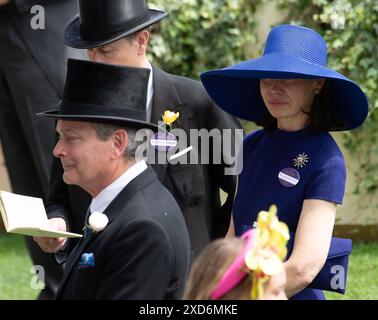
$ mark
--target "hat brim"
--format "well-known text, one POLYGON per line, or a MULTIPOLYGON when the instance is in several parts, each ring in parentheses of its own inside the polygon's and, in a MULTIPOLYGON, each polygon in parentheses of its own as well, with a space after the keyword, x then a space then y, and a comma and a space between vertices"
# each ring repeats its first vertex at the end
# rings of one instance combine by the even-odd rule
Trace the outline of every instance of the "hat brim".
POLYGON ((126 30, 122 30, 119 32, 103 39, 94 40, 90 40, 82 38, 80 30, 81 28, 79 15, 77 15, 69 22, 65 28, 64 41, 68 46, 79 49, 86 49, 93 48, 104 45, 108 44, 115 41, 148 27, 153 24, 161 20, 167 16, 167 13, 159 10, 148 9, 150 14, 150 19, 135 27, 131 29, 126 30))
POLYGON ((305 79, 324 78, 329 79, 331 90, 331 106, 335 115, 339 120, 347 123, 347 128, 342 130, 351 130, 361 125, 365 119, 368 113, 368 102, 366 96, 358 85, 344 76, 333 70, 289 55, 281 54, 268 54, 256 59, 249 60, 223 69, 210 71, 201 74, 201 80, 209 95, 216 104, 225 111, 240 118, 255 122, 262 121, 266 118, 268 111, 264 103, 260 93, 260 79, 264 78, 287 79, 305 79))
POLYGON ((143 121, 133 119, 117 117, 112 116, 92 115, 65 115, 59 114, 59 110, 50 110, 48 111, 35 114, 39 117, 52 118, 58 120, 64 120, 77 121, 88 122, 103 123, 123 126, 130 127, 138 129, 150 129, 155 132, 157 131, 166 130, 163 128, 158 126, 158 125, 143 121))

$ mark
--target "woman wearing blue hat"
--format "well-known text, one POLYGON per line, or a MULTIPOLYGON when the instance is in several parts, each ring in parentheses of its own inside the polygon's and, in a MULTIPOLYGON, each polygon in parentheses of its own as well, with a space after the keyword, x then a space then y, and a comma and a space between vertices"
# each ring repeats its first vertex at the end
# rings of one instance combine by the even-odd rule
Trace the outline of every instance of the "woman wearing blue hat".
POLYGON ((306 287, 311 283, 322 268, 329 252, 337 205, 342 203, 345 189, 346 171, 343 155, 336 143, 328 132, 354 129, 362 124, 368 114, 368 104, 366 96, 358 85, 342 75, 327 67, 327 46, 322 37, 312 29, 291 25, 281 25, 272 29, 268 36, 263 56, 219 70, 210 71, 201 75, 201 79, 209 95, 219 107, 233 115, 252 121, 264 128, 246 136, 243 146, 243 170, 239 177, 238 189, 233 208, 233 216, 229 233, 239 235, 252 226, 258 212, 269 208, 272 203, 277 204, 279 219, 287 223, 295 238, 293 251, 285 263, 288 283, 286 289, 287 295, 293 299, 324 299, 323 291, 306 287))

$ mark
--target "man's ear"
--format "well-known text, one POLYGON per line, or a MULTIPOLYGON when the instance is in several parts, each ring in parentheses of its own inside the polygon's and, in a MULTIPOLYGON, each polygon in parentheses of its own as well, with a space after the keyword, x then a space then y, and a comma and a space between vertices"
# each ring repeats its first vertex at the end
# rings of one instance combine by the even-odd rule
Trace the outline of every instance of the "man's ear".
POLYGON ((144 55, 146 54, 149 38, 149 31, 146 29, 137 33, 136 38, 136 39, 138 43, 138 55, 144 55))
POLYGON ((115 158, 121 157, 124 153, 128 145, 128 135, 125 129, 117 129, 113 134, 113 139, 112 137, 113 145, 112 155, 115 158))

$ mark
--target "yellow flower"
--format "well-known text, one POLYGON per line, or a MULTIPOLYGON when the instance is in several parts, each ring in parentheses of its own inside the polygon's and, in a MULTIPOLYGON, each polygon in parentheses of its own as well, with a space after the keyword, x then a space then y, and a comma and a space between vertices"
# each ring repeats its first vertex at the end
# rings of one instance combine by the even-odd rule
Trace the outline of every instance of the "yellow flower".
POLYGON ((171 126, 174 121, 179 117, 179 112, 175 113, 176 112, 168 111, 169 110, 165 111, 162 117, 164 123, 165 123, 170 126, 171 126))
POLYGON ((247 253, 245 258, 245 262, 247 266, 250 270, 257 271, 262 271, 265 275, 269 275, 269 276, 278 274, 283 271, 283 264, 281 259, 277 255, 277 254, 268 249, 259 249, 261 250, 254 251, 252 250, 247 253))
POLYGON ((261 228, 263 229, 267 227, 271 224, 272 219, 276 217, 277 212, 277 208, 275 205, 271 205, 268 212, 266 211, 260 211, 258 215, 258 219, 257 220, 259 228, 261 228))
POLYGON ((287 225, 281 222, 278 222, 275 226, 275 228, 271 231, 270 240, 269 242, 274 251, 278 254, 281 259, 285 259, 287 252, 286 244, 290 237, 289 235, 289 231, 287 225))
POLYGON ((245 264, 248 269, 252 271, 252 282, 251 295, 252 299, 263 298, 263 283, 269 280, 270 276, 278 274, 283 271, 283 260, 286 256, 287 252, 286 244, 290 237, 288 228, 286 224, 278 220, 277 213, 277 207, 273 204, 269 209, 269 211, 262 211, 258 213, 257 224, 256 237, 254 245, 245 255, 245 264))
POLYGON ((278 274, 282 272, 283 270, 283 263, 281 259, 275 253, 271 251, 266 249, 267 250, 262 250, 260 254, 260 268, 263 273, 270 276, 278 274))
POLYGON ((263 299, 264 291, 264 287, 263 289, 264 284, 268 281, 270 277, 265 275, 261 272, 254 272, 251 277, 252 279, 251 293, 250 293, 252 301, 253 300, 263 299))

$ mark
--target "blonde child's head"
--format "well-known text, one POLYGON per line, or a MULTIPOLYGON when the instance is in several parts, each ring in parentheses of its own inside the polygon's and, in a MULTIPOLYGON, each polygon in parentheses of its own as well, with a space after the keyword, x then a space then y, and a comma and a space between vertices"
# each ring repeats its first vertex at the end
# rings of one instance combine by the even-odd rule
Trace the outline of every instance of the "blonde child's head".
POLYGON ((184 295, 184 299, 198 300, 203 299, 223 299, 227 300, 240 299, 287 299, 285 292, 286 277, 283 265, 283 260, 286 255, 286 243, 289 238, 287 226, 283 223, 278 221, 276 214, 276 207, 272 206, 268 212, 264 211, 259 213, 257 229, 252 229, 243 234, 241 238, 233 238, 219 239, 209 244, 193 263, 184 295))

